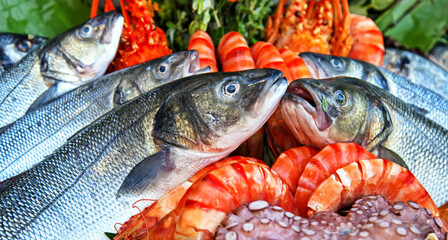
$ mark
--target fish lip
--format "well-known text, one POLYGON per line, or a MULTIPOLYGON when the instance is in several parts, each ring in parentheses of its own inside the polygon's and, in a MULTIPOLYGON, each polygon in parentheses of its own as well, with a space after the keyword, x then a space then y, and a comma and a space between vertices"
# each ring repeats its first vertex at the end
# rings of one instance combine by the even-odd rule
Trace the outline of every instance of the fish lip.
POLYGON ((325 111, 323 110, 322 103, 317 92, 312 90, 314 89, 305 82, 296 82, 294 86, 289 87, 285 95, 285 97, 289 99, 294 101, 302 106, 307 113, 311 115, 319 131, 324 131, 330 127, 333 121, 325 111))
POLYGON ((124 19, 122 15, 116 11, 111 11, 107 13, 108 15, 105 16, 107 20, 105 26, 106 24, 106 30, 103 34, 101 38, 101 42, 105 44, 109 44, 111 43, 116 32, 120 31, 119 37, 120 35, 121 37, 121 32, 123 27, 124 21, 124 19))
POLYGON ((184 65, 183 72, 184 77, 185 77, 202 73, 205 73, 210 72, 211 67, 208 67, 201 69, 200 68, 199 54, 197 51, 193 50, 189 50, 187 51, 186 52, 187 64, 184 65))
POLYGON ((317 79, 326 77, 327 75, 325 71, 323 66, 319 63, 319 59, 316 58, 311 55, 307 52, 306 52, 298 54, 300 55, 298 56, 301 57, 305 64, 312 78, 313 78, 317 79))
MULTIPOLYGON (((261 90, 260 96, 264 96, 266 97, 259 98, 256 102, 254 106, 255 111, 252 111, 253 116, 250 117, 261 115, 265 102, 268 98, 273 97, 276 93, 281 92, 285 92, 287 88, 287 79, 282 75, 284 74, 280 74, 276 76, 272 76, 273 78, 268 79, 262 91, 261 90), (281 88, 284 87, 284 89, 281 88), (284 84, 285 86, 282 85, 284 84)), ((270 115, 268 116, 272 115, 272 114, 275 109, 275 107, 270 115)), ((280 101, 281 97, 279 100, 280 101)))

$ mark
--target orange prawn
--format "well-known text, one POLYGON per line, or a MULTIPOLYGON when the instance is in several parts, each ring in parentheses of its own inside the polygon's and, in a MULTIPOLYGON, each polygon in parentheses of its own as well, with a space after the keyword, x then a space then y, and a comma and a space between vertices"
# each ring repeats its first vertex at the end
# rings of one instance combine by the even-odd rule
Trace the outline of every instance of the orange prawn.
POLYGON ((301 78, 310 78, 311 76, 303 60, 296 54, 290 50, 284 48, 279 50, 279 52, 284 61, 287 66, 292 79, 295 80, 301 78))
POLYGON ((351 23, 350 30, 353 37, 353 42, 351 50, 349 53, 348 57, 365 61, 378 66, 381 66, 383 59, 385 50, 383 36, 381 31, 371 18, 354 14, 351 14, 351 23))
POLYGON ((251 51, 255 64, 256 68, 271 68, 279 70, 283 72, 283 76, 287 78, 289 84, 293 80, 287 66, 284 61, 276 47, 273 44, 262 41, 259 41, 251 47, 251 51))
MULTIPOLYGON (((123 225, 116 239, 125 239, 137 237, 141 239, 171 239, 180 237, 207 236, 211 237, 215 229, 226 215, 240 206, 255 200, 265 200, 274 205, 278 205, 288 211, 295 213, 296 211, 292 195, 285 184, 275 174, 271 172, 268 166, 261 161, 253 158, 235 156, 219 161, 200 171, 187 182, 178 187, 180 191, 174 190, 159 200, 156 205, 148 207, 148 211, 144 210, 144 216, 134 217, 146 219, 157 218, 157 223, 151 220, 149 225, 144 226, 140 223, 139 227, 129 227, 130 225, 123 225), (173 208, 173 204, 166 204, 170 202, 175 203, 176 207, 173 208), (177 194, 184 191, 184 194, 177 194)), ((134 219, 133 223, 138 222, 134 219)))
POLYGON ((210 66, 211 70, 210 72, 216 72, 218 71, 216 59, 215 54, 215 48, 212 40, 208 33, 202 30, 199 30, 194 33, 191 36, 189 41, 188 50, 197 50, 199 54, 200 66, 201 69, 210 66))
POLYGON ((317 154, 311 158, 305 167, 302 174, 299 178, 294 198, 295 198, 296 204, 302 216, 306 214, 306 205, 310 197, 318 186, 330 175, 336 172, 336 170, 349 164, 359 160, 376 158, 376 156, 355 143, 334 143, 326 146, 317 154))
POLYGON ((250 50, 247 42, 243 35, 237 32, 233 31, 226 34, 222 37, 218 45, 217 53, 221 64, 222 71, 226 72, 247 70, 255 68, 255 64, 250 50))
POLYGON ((384 159, 371 159, 369 160, 361 160, 350 164, 338 170, 328 178, 320 184, 318 188, 314 191, 309 200, 307 205, 308 209, 308 215, 320 211, 334 211, 351 204, 357 199, 364 195, 370 195, 381 194, 390 202, 405 201, 413 201, 424 207, 428 208, 437 218, 441 216, 435 204, 428 193, 410 171, 394 163, 384 159))
POLYGON ((288 185, 290 191, 294 194, 296 190, 299 178, 302 174, 304 170, 306 165, 312 157, 316 155, 319 151, 314 148, 306 146, 302 146, 300 147, 292 148, 280 154, 271 169, 278 174, 281 179, 288 185))

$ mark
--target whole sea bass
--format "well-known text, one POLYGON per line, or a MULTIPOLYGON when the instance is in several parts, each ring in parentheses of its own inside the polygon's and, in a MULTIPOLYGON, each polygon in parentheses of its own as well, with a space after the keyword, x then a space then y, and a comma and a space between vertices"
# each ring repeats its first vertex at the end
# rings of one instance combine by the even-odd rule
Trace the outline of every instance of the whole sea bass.
POLYGON ((378 150, 378 156, 407 166, 429 193, 438 207, 448 201, 448 186, 446 182, 448 178, 448 131, 422 115, 403 101, 384 90, 361 80, 352 78, 337 78, 324 80, 301 79, 291 83, 281 102, 281 111, 286 123, 300 143, 321 148, 328 144, 338 142, 354 142, 371 151, 378 150))
POLYGON ((42 45, 46 43, 48 39, 43 37, 36 36, 31 34, 26 34, 4 33, 0 33, 0 74, 5 70, 11 67, 17 62, 23 58, 24 56, 37 47, 42 45))
POLYGON ((326 78, 343 76, 352 77, 364 80, 381 88, 411 105, 426 117, 432 120, 448 130, 448 101, 442 96, 424 87, 414 84, 407 79, 391 72, 383 68, 361 61, 353 59, 335 56, 325 55, 307 52, 299 54, 306 64, 310 73, 313 78, 326 78))
POLYGON ((25 172, 2 183, 3 187, 0 191, 0 238, 15 239, 107 239, 103 232, 115 232, 114 223, 125 221, 137 212, 131 205, 139 199, 157 199, 207 165, 226 156, 261 127, 276 108, 287 87, 287 82, 280 71, 271 69, 255 69, 241 72, 223 72, 195 75, 163 85, 128 102, 112 110, 81 131, 36 166, 25 172))
POLYGON ((385 68, 394 73, 402 76, 408 79, 413 83, 427 88, 439 94, 448 99, 448 73, 446 70, 435 63, 423 57, 408 51, 399 49, 387 48, 383 60, 382 67, 385 68))
POLYGON ((0 128, 14 121, 31 109, 48 102, 66 92, 90 81, 104 74, 107 67, 115 55, 123 26, 123 17, 115 12, 109 12, 98 16, 77 27, 71 29, 32 51, 11 68, 0 75, 0 128))
POLYGON ((165 83, 194 74, 199 68, 199 57, 197 51, 186 51, 172 54, 106 75, 90 83, 80 87, 25 115, 5 128, 0 134, 0 182, 30 168, 63 144, 75 133, 115 107, 165 83))

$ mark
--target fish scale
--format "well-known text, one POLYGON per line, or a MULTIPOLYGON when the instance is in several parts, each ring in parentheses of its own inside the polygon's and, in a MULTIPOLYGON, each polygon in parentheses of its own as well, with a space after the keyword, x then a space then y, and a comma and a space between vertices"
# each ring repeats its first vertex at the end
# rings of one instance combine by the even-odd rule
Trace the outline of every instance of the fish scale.
POLYGON ((146 92, 160 85, 194 73, 189 72, 189 69, 196 70, 199 65, 197 52, 191 51, 184 51, 156 59, 103 77, 89 84, 80 87, 64 95, 52 102, 20 118, 0 133, 0 176, 0 181, 16 175, 30 168, 63 144, 72 135, 121 103, 130 100, 134 95, 126 94, 133 85, 146 92), (170 64, 170 68, 162 79, 153 69, 170 64), (122 82, 132 82, 134 84, 123 85, 122 82), (115 94, 120 94, 119 99, 115 94), (116 102, 117 98, 121 102, 116 102))
POLYGON ((4 72, 0 77, 0 111, 1 115, 0 120, 0 127, 5 125, 17 119, 17 115, 22 115, 26 113, 27 108, 18 108, 17 106, 22 104, 22 103, 31 105, 37 97, 48 88, 43 80, 40 70, 40 60, 38 56, 40 51, 44 47, 40 47, 35 50, 26 56, 13 68, 9 71, 4 72))
POLYGON ((448 131, 430 120, 411 110, 404 102, 386 95, 382 95, 381 99, 388 109, 393 123, 393 131, 384 143, 385 147, 392 149, 405 160, 410 170, 422 184, 430 194, 438 207, 448 201, 448 185, 445 184, 448 177, 448 131))
POLYGON ((287 80, 281 77, 281 72, 273 69, 256 69, 243 72, 203 74, 181 79, 161 86, 115 108, 72 137, 61 147, 29 170, 3 182, 0 188, 0 239, 106 239, 104 232, 115 232, 114 223, 122 222, 139 212, 130 206, 139 199, 157 199, 207 165, 226 156, 262 126, 275 109, 287 86, 287 80), (206 117, 220 115, 213 120, 206 117), (230 122, 225 119, 237 120, 239 115, 239 121, 230 122), (236 92, 235 83, 240 86, 236 92), (191 139, 186 144, 183 139, 191 139), (201 108, 194 107, 202 104, 201 108), (150 179, 140 185, 146 179, 150 179))
POLYGON ((0 214, 2 218, 0 230, 0 237, 11 229, 5 226, 6 222, 15 227, 12 229, 20 229, 16 236, 19 239, 29 239, 37 237, 45 237, 49 239, 54 239, 64 234, 68 239, 75 239, 83 234, 82 232, 70 233, 64 233, 67 226, 58 223, 63 222, 70 222, 84 225, 90 234, 95 228, 97 233, 90 239, 97 239, 102 236, 104 231, 113 231, 113 225, 103 219, 103 216, 98 216, 96 211, 89 211, 82 206, 109 206, 102 213, 112 219, 119 217, 113 214, 114 209, 122 209, 133 204, 131 199, 125 197, 112 201, 115 197, 116 191, 119 187, 132 166, 137 164, 140 159, 155 152, 155 145, 151 142, 147 142, 143 135, 134 132, 151 133, 143 123, 129 124, 129 118, 115 116, 132 116, 132 119, 147 118, 151 127, 155 111, 162 103, 162 96, 169 88, 162 92, 146 95, 135 103, 138 107, 134 108, 143 110, 130 112, 125 108, 121 108, 113 114, 108 115, 100 120, 91 128, 83 132, 51 155, 45 161, 21 175, 12 185, 1 193, 0 199, 0 214), (125 156, 126 164, 122 164, 122 161, 113 161, 118 156, 125 156), (104 161, 107 166, 108 171, 101 171, 100 164, 104 161), (31 217, 38 217, 30 223, 24 219, 27 215, 31 217), (77 209, 83 209, 82 214, 70 214, 77 209), (71 221, 60 221, 69 215, 71 221), (4 219, 7 215, 14 216, 8 220, 4 219), (92 193, 87 195, 79 194, 84 192, 92 193), (51 228, 39 227, 35 226, 52 226, 51 228), (150 115, 146 115, 148 111, 153 111, 150 115), (136 146, 147 146, 145 149, 136 146), (21 212, 26 212, 26 214, 16 214, 21 212), (147 102, 151 102, 151 106, 148 106, 147 102), (109 181, 114 178, 118 181, 109 181), (20 192, 20 198, 16 197, 20 192), (132 142, 127 141, 132 138, 132 142), (16 199, 21 199, 16 203, 16 199))

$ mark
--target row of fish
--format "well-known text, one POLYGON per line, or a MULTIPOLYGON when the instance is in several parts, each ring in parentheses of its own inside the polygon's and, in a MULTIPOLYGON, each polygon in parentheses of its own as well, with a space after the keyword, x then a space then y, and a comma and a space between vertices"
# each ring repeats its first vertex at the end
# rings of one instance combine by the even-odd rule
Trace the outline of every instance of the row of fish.
POLYGON ((124 221, 136 213, 130 206, 139 199, 157 199, 205 166, 226 156, 257 131, 273 113, 281 100, 280 109, 286 123, 301 144, 321 147, 334 142, 355 142, 409 168, 428 190, 437 204, 444 203, 448 198, 448 186, 443 184, 448 177, 447 164, 448 116, 445 72, 423 77, 435 80, 429 85, 410 71, 416 61, 410 57, 398 68, 405 78, 384 69, 351 59, 308 53, 301 54, 314 78, 333 78, 328 80, 298 79, 287 88, 287 82, 279 70, 262 69, 230 73, 205 73, 208 69, 199 69, 199 59, 196 51, 179 52, 101 77, 115 52, 123 22, 122 17, 114 12, 96 17, 52 40, 40 39, 28 48, 29 53, 12 66, 6 66, 1 74, 0 97, 0 113, 1 117, 0 145, 0 239, 102 239, 105 232, 114 232, 114 223, 124 221))
MULTIPOLYGON (((261 69, 231 73, 205 73, 208 69, 199 70, 199 58, 196 50, 176 53, 97 78, 59 96, 46 92, 42 94, 53 97, 40 102, 25 114, 3 128, 0 133, 0 176, 0 239, 100 239, 105 237, 104 232, 113 232, 115 223, 124 221, 136 213, 131 206, 135 201, 144 198, 157 199, 207 165, 226 156, 260 128, 276 108, 287 87, 287 82, 280 71, 271 69, 261 69)), ((31 57, 41 66, 41 52, 47 48, 45 44, 38 47, 1 75, 3 82, 17 81, 16 86, 21 84, 23 76, 11 76, 10 71, 18 72, 31 57)), ((112 23, 121 17, 116 14, 109 14, 107 22, 112 23)), ((85 31, 86 24, 94 25, 94 19, 73 31, 85 31)), ((96 59, 101 59, 105 53, 96 52, 96 59)), ((60 40, 48 40, 63 46, 60 40)), ((56 62, 60 58, 55 58, 47 63, 56 62)), ((10 112, 1 112, 5 118, 10 112)))

